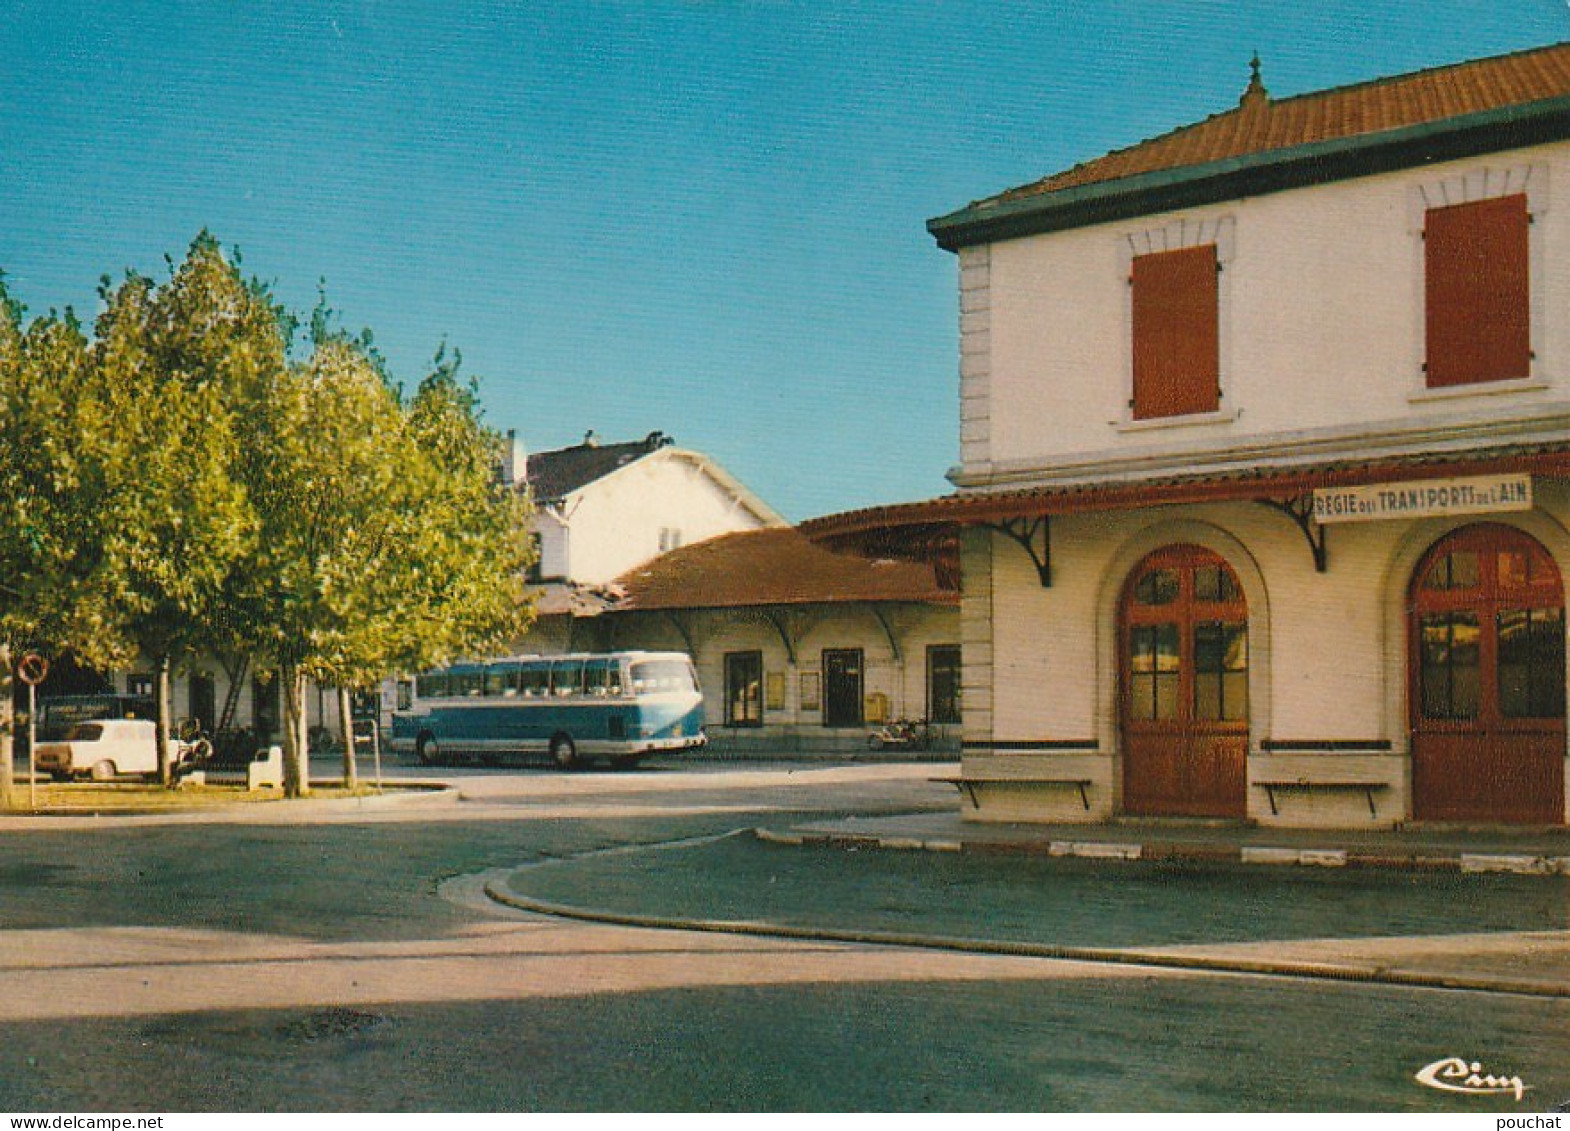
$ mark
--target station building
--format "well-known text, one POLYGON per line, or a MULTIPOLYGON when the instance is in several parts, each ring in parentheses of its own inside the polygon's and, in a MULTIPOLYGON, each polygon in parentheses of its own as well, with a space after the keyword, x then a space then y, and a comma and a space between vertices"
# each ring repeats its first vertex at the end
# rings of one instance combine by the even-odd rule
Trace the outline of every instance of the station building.
POLYGON ((1272 98, 1257 66, 1237 107, 932 220, 928 230, 959 262, 961 453, 951 496, 815 519, 802 530, 831 548, 959 561, 964 684, 961 808, 974 821, 1100 821, 1120 816, 1252 819, 1262 824, 1379 828, 1413 822, 1566 823, 1565 585, 1570 554, 1570 43, 1287 98, 1272 98))
POLYGON ((712 749, 722 755, 761 757, 867 752, 869 730, 897 718, 925 719, 934 756, 952 757, 960 738, 960 663, 958 596, 927 564, 834 553, 812 543, 791 526, 730 533, 660 555, 616 580, 614 596, 591 614, 573 617, 573 637, 578 647, 683 651, 692 656, 705 692, 706 729, 712 749))

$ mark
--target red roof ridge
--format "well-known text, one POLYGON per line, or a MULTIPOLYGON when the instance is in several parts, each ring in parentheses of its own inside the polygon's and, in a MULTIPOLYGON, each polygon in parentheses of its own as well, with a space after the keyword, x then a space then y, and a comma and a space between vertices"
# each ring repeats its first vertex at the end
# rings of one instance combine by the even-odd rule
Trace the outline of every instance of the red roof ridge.
POLYGON ((975 202, 972 207, 981 208, 1061 190, 1317 142, 1381 132, 1570 94, 1570 40, 1476 59, 1461 61, 1275 98, 1264 87, 1255 55, 1250 80, 1237 106, 1078 163, 1067 169, 975 202), (1382 101, 1376 96, 1385 91, 1395 96, 1382 101))

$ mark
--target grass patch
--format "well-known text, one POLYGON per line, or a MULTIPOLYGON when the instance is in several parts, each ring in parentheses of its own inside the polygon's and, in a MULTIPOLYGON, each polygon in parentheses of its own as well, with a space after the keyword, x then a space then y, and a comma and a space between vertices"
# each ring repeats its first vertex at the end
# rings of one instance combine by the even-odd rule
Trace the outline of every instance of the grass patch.
MULTIPOLYGON (((173 790, 146 783, 39 784, 36 788, 37 809, 30 807, 28 786, 19 781, 14 787, 15 811, 62 812, 128 810, 138 811, 196 809, 241 804, 252 804, 281 801, 285 795, 281 787, 250 790, 239 784, 187 784, 173 790)), ((376 795, 375 786, 363 785, 352 791, 336 785, 313 785, 307 799, 327 800, 376 795)))

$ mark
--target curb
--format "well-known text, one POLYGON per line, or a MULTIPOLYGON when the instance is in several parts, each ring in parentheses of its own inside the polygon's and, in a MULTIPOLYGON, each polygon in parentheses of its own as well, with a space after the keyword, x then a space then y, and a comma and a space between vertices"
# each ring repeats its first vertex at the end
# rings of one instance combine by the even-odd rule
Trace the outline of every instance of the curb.
POLYGON ((1570 856, 1517 854, 1396 852, 1329 847, 1299 848, 1264 845, 1222 845, 1188 842, 1019 841, 957 840, 809 831, 779 832, 760 827, 753 830, 758 840, 783 845, 862 849, 947 851, 999 855, 1028 855, 1097 860, 1342 868, 1375 868, 1479 874, 1507 874, 1531 876, 1570 876, 1570 856))
MULTIPOLYGON (((1561 999, 1570 998, 1570 986, 1559 982, 1466 977, 1401 971, 1372 966, 1308 962, 1283 962, 1179 953, 1169 951, 1068 946, 848 929, 800 927, 754 920, 745 921, 674 917, 607 911, 551 902, 500 890, 495 882, 483 884, 484 895, 497 904, 528 913, 585 922, 642 929, 675 930, 831 943, 896 947, 993 956, 1030 958, 1231 975, 1255 976, 1561 999)), ((775 843, 817 843, 812 840, 793 841, 788 835, 775 843)))

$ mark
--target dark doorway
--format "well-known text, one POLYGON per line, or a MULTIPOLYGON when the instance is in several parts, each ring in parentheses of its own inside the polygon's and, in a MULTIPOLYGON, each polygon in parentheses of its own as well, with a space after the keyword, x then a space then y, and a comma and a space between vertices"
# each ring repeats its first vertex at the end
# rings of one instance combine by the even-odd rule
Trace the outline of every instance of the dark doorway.
POLYGON ((823 651, 824 691, 824 725, 828 727, 859 727, 863 725, 863 652, 859 649, 835 649, 823 651))

